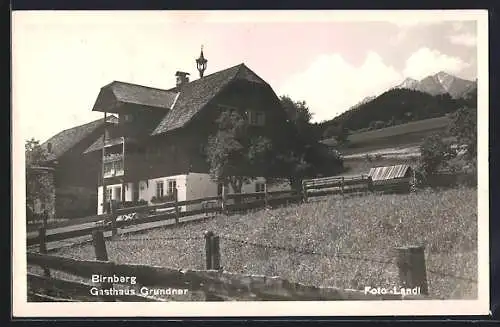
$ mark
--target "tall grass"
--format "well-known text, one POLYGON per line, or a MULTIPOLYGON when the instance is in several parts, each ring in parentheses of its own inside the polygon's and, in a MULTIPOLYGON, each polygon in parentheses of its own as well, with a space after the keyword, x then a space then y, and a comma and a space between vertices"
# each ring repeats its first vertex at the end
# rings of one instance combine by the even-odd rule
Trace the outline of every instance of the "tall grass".
MULTIPOLYGON (((395 247, 411 245, 424 245, 428 270, 444 272, 448 274, 477 280, 477 201, 475 189, 460 188, 438 192, 429 190, 407 195, 371 195, 351 198, 329 197, 323 201, 228 217, 221 216, 209 221, 176 228, 163 228, 126 236, 106 242, 110 260, 125 263, 136 263, 184 268, 204 269, 204 247, 203 232, 208 229, 221 236, 221 263, 226 271, 281 276, 288 279, 314 285, 361 289, 366 286, 383 287, 399 286, 398 270, 395 261, 395 247), (307 251, 313 250, 320 254, 304 254, 273 249, 273 245, 307 251), (195 240, 167 240, 173 237, 185 238, 200 237, 195 240), (270 247, 257 247, 248 243, 262 244, 270 247), (228 239, 243 240, 247 243, 234 242, 228 239)), ((430 296, 441 298, 476 298, 478 286, 473 282, 442 276, 428 272, 430 296)), ((94 252, 90 243, 58 250, 58 255, 94 259, 94 252)))

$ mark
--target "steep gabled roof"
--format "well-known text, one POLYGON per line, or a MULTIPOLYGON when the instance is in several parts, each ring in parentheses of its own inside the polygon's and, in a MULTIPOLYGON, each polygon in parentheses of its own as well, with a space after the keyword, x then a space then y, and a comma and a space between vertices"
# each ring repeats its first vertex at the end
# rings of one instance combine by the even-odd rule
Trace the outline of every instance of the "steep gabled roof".
MULTIPOLYGON (((101 136, 97 138, 94 143, 87 148, 84 152, 85 153, 93 152, 94 151, 101 150, 103 146, 103 137, 101 136)), ((113 145, 122 144, 123 143, 123 139, 120 137, 109 140, 108 138, 106 141, 106 145, 109 146, 113 145)))
POLYGON ((166 109, 170 109, 174 103, 178 93, 174 91, 160 89, 134 84, 118 81, 113 81, 113 82, 101 88, 101 90, 93 108, 93 111, 107 111, 108 107, 110 103, 125 104, 135 104, 147 107, 166 109))
POLYGON ((179 92, 179 96, 173 107, 165 116, 155 129, 153 130, 152 135, 157 135, 182 127, 188 122, 204 107, 232 81, 237 80, 246 80, 268 85, 268 84, 247 67, 243 63, 239 65, 211 74, 197 80, 187 83, 179 88, 175 88, 168 90, 174 92, 179 92))
MULTIPOLYGON (((100 92, 93 109, 95 111, 107 111, 111 108, 115 108, 125 103, 137 104, 148 107, 153 107, 165 109, 165 114, 152 131, 151 135, 156 135, 165 133, 182 127, 186 124, 212 100, 217 95, 227 86, 232 82, 236 80, 243 80, 268 85, 267 83, 244 64, 240 64, 214 73, 184 84, 184 85, 166 90, 157 89, 128 83, 115 81, 101 88, 100 92)), ((100 137, 84 152, 91 152, 102 148, 102 141, 100 137)))
MULTIPOLYGON (((48 143, 51 143, 51 152, 47 156, 47 160, 55 160, 59 158, 68 151, 93 132, 98 128, 104 124, 104 120, 103 118, 88 123, 64 130, 53 136, 43 143, 41 145, 43 149, 47 151, 47 147, 48 143)), ((107 118, 108 122, 116 120, 116 116, 111 116, 107 118)))

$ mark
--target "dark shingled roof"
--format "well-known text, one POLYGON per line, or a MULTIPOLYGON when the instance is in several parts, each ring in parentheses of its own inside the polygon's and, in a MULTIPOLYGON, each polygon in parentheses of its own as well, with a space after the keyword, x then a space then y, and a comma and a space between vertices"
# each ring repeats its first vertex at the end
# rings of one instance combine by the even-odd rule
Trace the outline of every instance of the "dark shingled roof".
POLYGON ((243 63, 239 65, 214 73, 188 83, 178 88, 171 89, 168 91, 178 91, 180 94, 172 109, 166 115, 152 133, 152 135, 157 135, 182 127, 204 107, 220 92, 231 82, 237 79, 242 79, 264 84, 268 84, 247 67, 243 63))
MULTIPOLYGON (((101 150, 103 146, 103 137, 101 136, 88 148, 83 152, 86 153, 87 153, 99 150, 101 150)), ((113 139, 109 140, 109 138, 106 142, 106 144, 110 146, 113 145, 121 144, 123 141, 124 140, 120 137, 113 139)))
MULTIPOLYGON (((240 64, 221 71, 216 72, 185 84, 179 87, 176 87, 166 90, 157 89, 123 82, 113 82, 103 87, 94 106, 93 110, 102 111, 106 111, 114 103, 109 103, 110 91, 114 98, 112 101, 120 103, 129 103, 142 105, 148 107, 154 107, 166 109, 166 114, 152 131, 151 135, 156 135, 168 132, 184 126, 218 94, 228 85, 235 80, 244 80, 269 85, 244 64, 240 64)), ((91 152, 102 148, 102 140, 98 139, 84 152, 91 152)))
MULTIPOLYGON (((50 138, 48 140, 41 144, 42 148, 47 151, 47 144, 51 142, 52 146, 51 153, 48 153, 47 160, 55 160, 61 157, 65 153, 86 137, 90 135, 94 130, 103 125, 104 119, 102 118, 85 124, 68 129, 62 131, 50 138)), ((117 120, 115 116, 111 116, 107 118, 108 122, 111 119, 117 120)))
MULTIPOLYGON (((103 87, 101 90, 111 91, 115 99, 119 103, 128 103, 142 105, 142 106, 166 109, 170 109, 174 103, 178 95, 178 92, 160 89, 134 84, 118 81, 113 81, 113 82, 103 87)), ((95 104, 93 110, 96 111, 106 111, 105 109, 106 104, 102 103, 98 100, 95 104)))

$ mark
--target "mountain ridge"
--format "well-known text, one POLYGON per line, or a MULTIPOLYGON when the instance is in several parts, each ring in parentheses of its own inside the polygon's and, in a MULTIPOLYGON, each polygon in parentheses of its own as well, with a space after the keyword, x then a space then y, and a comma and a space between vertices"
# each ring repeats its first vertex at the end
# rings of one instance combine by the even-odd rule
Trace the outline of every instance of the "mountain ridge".
POLYGON ((433 95, 448 94, 454 99, 462 98, 466 93, 476 86, 477 88, 477 80, 473 81, 457 77, 444 71, 439 71, 438 73, 425 77, 420 80, 418 80, 411 78, 407 78, 400 84, 393 88, 403 88, 410 89, 433 95))

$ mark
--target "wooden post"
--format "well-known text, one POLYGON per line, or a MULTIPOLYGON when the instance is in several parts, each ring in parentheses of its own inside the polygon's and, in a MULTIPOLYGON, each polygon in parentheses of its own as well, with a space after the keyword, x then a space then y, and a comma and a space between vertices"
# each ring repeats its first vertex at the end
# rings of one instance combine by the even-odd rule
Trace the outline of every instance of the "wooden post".
POLYGON ((410 288, 420 287, 420 294, 428 295, 428 287, 426 275, 426 270, 424 246, 411 246, 407 247, 402 247, 397 249, 398 253, 398 259, 397 264, 398 264, 401 287, 410 288))
POLYGON ((303 198, 304 202, 308 202, 308 200, 307 187, 305 182, 303 179, 302 184, 302 188, 303 198))
MULTIPOLYGON (((39 228, 39 252, 42 254, 47 254, 46 239, 46 228, 47 227, 43 226, 39 228)), ((43 276, 50 277, 50 269, 46 268, 43 268, 44 274, 45 275, 43 276)))
MULTIPOLYGON (((220 256, 219 237, 214 235, 213 231, 205 231, 204 235, 205 239, 206 259, 206 270, 220 270, 220 256)), ((215 295, 208 291, 205 293, 206 301, 223 301, 223 299, 215 295)))
MULTIPOLYGON (((99 230, 94 230, 92 233, 92 239, 95 252, 96 260, 103 261, 108 261, 108 257, 103 231, 99 230)), ((114 284, 106 282, 100 284, 103 290, 107 289, 111 289, 114 284)), ((103 300, 107 302, 114 302, 115 300, 114 296, 103 296, 103 300)), ((110 272, 95 272, 97 273, 101 273, 105 275, 110 272)))
POLYGON ((211 239, 211 244, 212 264, 212 269, 216 270, 220 270, 221 269, 220 258, 221 260, 220 249, 220 240, 219 236, 212 236, 211 239))
POLYGON ((175 223, 178 224, 179 222, 180 212, 178 204, 178 190, 176 187, 174 190, 175 212, 175 223))
POLYGON ((264 196, 265 206, 267 209, 268 205, 268 198, 267 183, 267 179, 264 184, 264 196))
POLYGON ((341 179, 341 191, 343 197, 344 195, 344 176, 342 176, 341 179))
POLYGON ((102 202, 103 209, 103 213, 109 213, 107 209, 107 191, 105 175, 105 155, 106 157, 105 148, 106 143, 107 125, 107 113, 105 110, 104 114, 104 118, 102 144, 102 165, 101 170, 102 178, 101 183, 102 181, 103 197, 103 204, 102 202))
POLYGON ((116 201, 111 200, 111 222, 112 235, 113 237, 117 235, 117 230, 116 221, 117 217, 116 210, 116 201))
POLYGON ((206 231, 204 232, 205 242, 206 264, 206 268, 207 270, 211 270, 212 268, 212 240, 211 240, 213 236, 214 235, 212 231, 206 231))
POLYGON ((227 215, 228 214, 227 207, 227 191, 226 186, 224 183, 222 186, 222 206, 221 204, 222 209, 222 213, 227 215))

